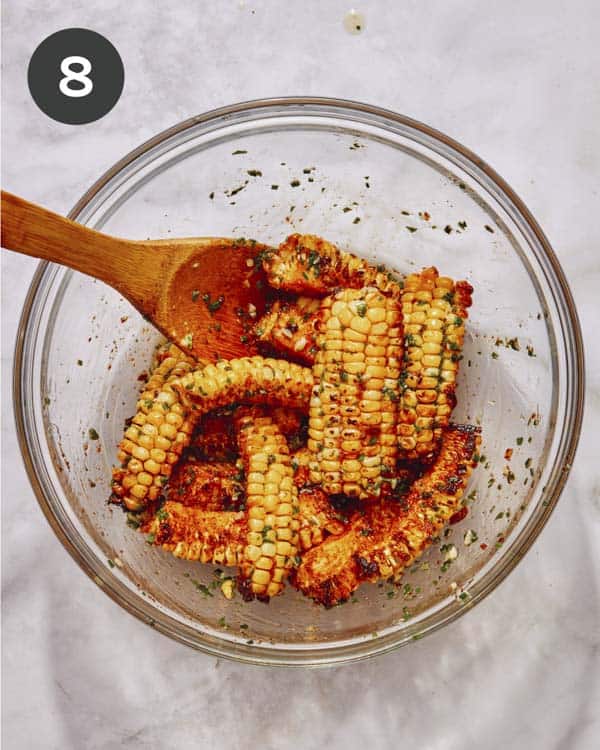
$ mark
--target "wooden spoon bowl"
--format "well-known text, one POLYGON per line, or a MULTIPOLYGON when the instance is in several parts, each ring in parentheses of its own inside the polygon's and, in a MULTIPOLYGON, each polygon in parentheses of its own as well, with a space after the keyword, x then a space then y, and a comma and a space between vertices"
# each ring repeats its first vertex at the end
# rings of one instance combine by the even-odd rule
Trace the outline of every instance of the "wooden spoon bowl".
POLYGON ((265 310, 265 279, 259 257, 268 248, 251 240, 238 240, 223 238, 192 238, 136 241, 117 238, 95 231, 2 190, 2 247, 63 265, 97 278, 114 288, 169 339, 199 359, 212 360, 252 355, 256 352, 250 332, 254 319, 265 310))

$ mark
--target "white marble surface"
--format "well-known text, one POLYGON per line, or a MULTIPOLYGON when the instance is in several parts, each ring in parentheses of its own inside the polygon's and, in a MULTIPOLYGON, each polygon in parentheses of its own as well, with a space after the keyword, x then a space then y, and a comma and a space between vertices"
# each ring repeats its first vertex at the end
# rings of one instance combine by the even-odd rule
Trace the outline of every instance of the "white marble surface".
POLYGON ((10 390, 13 345, 19 313, 35 263, 9 254, 3 257, 2 304, 2 405, 3 747, 10 749, 215 748, 398 748, 486 748, 586 750, 600 746, 600 547, 600 485, 597 454, 600 435, 600 345, 597 334, 600 261, 598 226, 600 175, 599 5, 593 0, 507 0, 503 3, 365 0, 357 7, 366 17, 366 31, 351 37, 342 26, 351 3, 340 0, 236 1, 80 0, 3 2, 3 186, 64 213, 108 165, 152 134, 188 116, 219 105, 260 96, 306 94, 348 97, 395 109, 441 129, 481 154, 513 185, 544 227, 572 284, 588 346, 587 414, 578 456, 562 500, 534 549, 495 593, 452 627, 394 654, 347 667, 321 671, 256 669, 200 655, 157 634, 118 608, 80 572, 52 534, 34 499, 17 448, 10 390), (52 31, 71 26, 87 26, 107 35, 121 52, 127 73, 124 94, 114 111, 97 123, 73 128, 50 121, 35 108, 26 88, 26 67, 34 47, 52 31))

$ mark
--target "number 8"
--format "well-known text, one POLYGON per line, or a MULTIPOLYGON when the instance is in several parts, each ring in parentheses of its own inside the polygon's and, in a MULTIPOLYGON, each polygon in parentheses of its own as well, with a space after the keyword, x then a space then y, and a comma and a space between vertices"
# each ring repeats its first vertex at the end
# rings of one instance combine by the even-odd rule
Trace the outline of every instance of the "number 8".
POLYGON ((59 88, 62 94, 69 97, 83 97, 88 95, 93 89, 93 83, 91 79, 87 77, 93 67, 87 58, 80 56, 68 56, 61 61, 60 68, 65 77, 60 80, 59 84, 59 88), (69 81, 77 81, 83 85, 83 88, 74 89, 69 86, 69 81), (78 72, 72 70, 70 66, 74 64, 82 65, 82 70, 78 72))

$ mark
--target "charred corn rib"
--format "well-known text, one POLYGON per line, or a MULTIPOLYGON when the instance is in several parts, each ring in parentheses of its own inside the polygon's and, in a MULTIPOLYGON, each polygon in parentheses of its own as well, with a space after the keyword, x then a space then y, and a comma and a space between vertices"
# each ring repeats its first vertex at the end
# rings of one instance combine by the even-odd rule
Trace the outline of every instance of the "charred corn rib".
POLYGON ((179 502, 167 500, 159 510, 139 528, 148 535, 148 541, 169 551, 177 557, 192 561, 226 565, 237 565, 242 562, 247 532, 246 516, 244 512, 211 511, 201 508, 186 506, 179 502))
POLYGON ((351 288, 361 288, 365 286, 374 286, 385 292, 396 295, 401 291, 400 283, 388 273, 369 265, 367 261, 352 254, 341 251, 334 245, 314 235, 291 234, 279 247, 275 252, 266 254, 263 263, 270 285, 281 290, 314 297, 323 297, 338 287, 351 288))
POLYGON ((113 469, 112 491, 114 500, 123 503, 129 510, 138 511, 149 502, 157 499, 183 449, 189 444, 193 426, 186 407, 182 404, 173 383, 198 365, 173 344, 168 350, 160 363, 153 371, 137 403, 137 412, 126 430, 117 454, 122 467, 113 469))
POLYGON ((394 475, 397 452, 396 428, 402 343, 400 313, 397 301, 374 288, 368 287, 360 290, 344 290, 322 301, 322 330, 319 339, 320 346, 313 369, 314 383, 309 412, 309 447, 315 457, 310 467, 310 481, 321 485, 328 494, 344 494, 362 498, 379 496, 383 479, 394 475))
POLYGON ((328 537, 323 543, 304 554, 301 563, 294 573, 293 583, 307 595, 325 606, 332 606, 346 599, 364 581, 374 581, 380 578, 398 577, 427 547, 461 505, 461 499, 473 466, 473 457, 479 445, 479 429, 469 426, 451 426, 445 430, 440 452, 435 462, 424 475, 413 484, 405 505, 384 502, 371 505, 353 518, 347 531, 338 536, 328 537))
POLYGON ((456 402, 455 395, 456 379, 464 338, 467 310, 471 303, 472 288, 466 281, 455 283, 452 279, 440 276, 435 268, 428 268, 419 273, 406 277, 401 299, 405 342, 403 370, 401 376, 401 394, 398 427, 399 454, 402 459, 432 460, 439 445, 443 429, 449 422, 449 418, 456 402))
MULTIPOLYGON (((249 531, 247 513, 188 506, 176 500, 167 500, 155 514, 148 515, 140 527, 141 531, 148 535, 147 541, 168 551, 180 558, 207 563, 234 565, 242 565, 249 531)), ((294 526, 298 528, 299 544, 303 551, 321 543, 329 534, 338 534, 344 531, 345 525, 337 519, 325 495, 318 490, 312 491, 299 492, 298 500, 299 512, 294 518, 294 526)))
POLYGON ((243 561, 240 567, 239 588, 245 598, 268 598, 281 592, 286 578, 294 562, 298 547, 298 532, 294 529, 293 516, 298 514, 297 489, 293 482, 293 471, 288 447, 284 436, 269 416, 257 417, 242 410, 236 416, 239 449, 246 468, 246 498, 248 518, 248 532, 243 561))
POLYGON ((312 386, 312 374, 310 369, 282 360, 258 357, 223 360, 186 374, 173 384, 180 396, 183 403, 191 409, 198 417, 209 411, 234 402, 260 404, 281 405, 298 408, 307 408, 312 386))
POLYGON ((269 311, 256 324, 254 330, 258 342, 265 347, 271 348, 282 355, 291 357, 307 364, 312 364, 317 349, 316 336, 317 315, 319 310, 319 301, 308 297, 299 297, 295 303, 287 303, 277 300, 269 311))

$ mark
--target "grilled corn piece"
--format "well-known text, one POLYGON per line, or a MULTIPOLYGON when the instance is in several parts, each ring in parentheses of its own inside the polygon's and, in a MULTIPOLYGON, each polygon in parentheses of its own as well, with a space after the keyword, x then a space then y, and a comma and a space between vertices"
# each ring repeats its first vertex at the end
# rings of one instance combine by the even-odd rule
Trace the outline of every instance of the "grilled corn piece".
MULTIPOLYGON (((197 506, 191 507, 180 501, 168 499, 154 514, 147 513, 139 529, 147 535, 147 541, 185 559, 217 564, 242 565, 249 531, 247 513, 197 506)), ((316 489, 301 491, 298 495, 298 514, 293 516, 293 528, 298 534, 299 546, 303 551, 320 544, 329 534, 341 534, 346 526, 338 519, 325 494, 316 489)))
POLYGON ((147 541, 171 552, 177 557, 192 561, 226 565, 237 565, 242 562, 247 533, 247 524, 245 512, 212 511, 196 507, 189 507, 177 501, 167 500, 159 510, 141 525, 140 530, 148 535, 147 541))
POLYGON ((189 444, 194 422, 173 386, 174 382, 198 365, 173 344, 162 356, 162 360, 153 371, 137 403, 137 411, 120 442, 117 456, 122 466, 113 469, 112 490, 112 500, 123 503, 130 511, 138 511, 149 502, 157 499, 183 449, 189 444))
POLYGON ((345 600, 363 582, 393 577, 398 580, 406 568, 427 548, 453 515, 461 506, 461 499, 474 464, 473 459, 480 441, 478 428, 467 426, 449 426, 444 432, 441 449, 435 461, 424 475, 414 482, 404 503, 380 502, 368 505, 352 519, 346 531, 337 536, 330 536, 321 545, 306 552, 292 577, 292 583, 317 602, 330 607, 345 600))
POLYGON ((235 402, 281 405, 307 409, 312 383, 312 374, 310 369, 282 360, 266 358, 256 356, 229 360, 222 360, 186 374, 173 384, 183 402, 198 416, 217 408, 235 402))
POLYGON ((266 270, 269 284, 278 289, 303 295, 318 297, 325 296, 338 287, 351 288, 361 288, 365 286, 375 286, 382 291, 395 295, 399 294, 402 286, 391 274, 370 265, 366 260, 340 250, 334 245, 317 236, 309 235, 291 234, 274 252, 266 254, 263 260, 263 266, 266 270))
POLYGON ((317 350, 316 335, 317 316, 319 309, 319 301, 308 297, 300 297, 293 303, 288 303, 277 300, 269 311, 255 325, 254 332, 259 343, 283 355, 300 361, 306 364, 312 364, 317 350))
POLYGON ((245 598, 268 598, 281 592, 286 578, 294 562, 298 547, 298 534, 292 525, 293 516, 298 514, 297 489, 293 482, 293 471, 289 450, 284 436, 269 416, 257 417, 254 413, 246 414, 241 408, 236 418, 239 446, 246 472, 246 498, 249 527, 243 561, 240 568, 239 587, 245 598))
POLYGON ((455 395, 456 379, 464 338, 467 310, 471 303, 472 288, 466 281, 456 283, 450 278, 440 277, 436 269, 432 267, 406 277, 401 298, 404 332, 404 360, 401 378, 401 393, 398 426, 399 456, 404 459, 432 460, 439 445, 443 429, 449 422, 449 418, 456 401, 455 395))
POLYGON ((309 412, 309 432, 308 447, 315 456, 310 468, 310 481, 320 484, 328 494, 343 494, 362 498, 379 497, 383 479, 394 476, 397 453, 397 438, 396 431, 400 367, 402 355, 402 337, 399 304, 371 286, 360 290, 343 290, 321 302, 322 328, 319 340, 320 346, 313 369, 314 383, 309 412))

